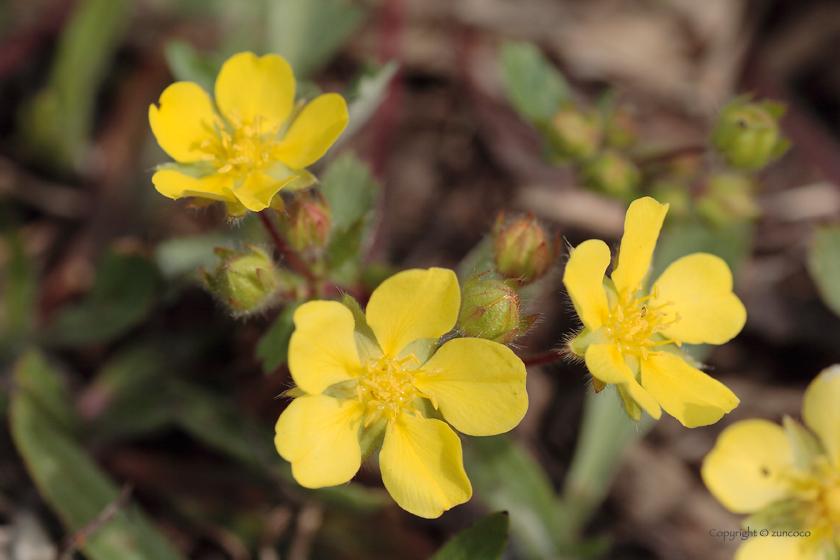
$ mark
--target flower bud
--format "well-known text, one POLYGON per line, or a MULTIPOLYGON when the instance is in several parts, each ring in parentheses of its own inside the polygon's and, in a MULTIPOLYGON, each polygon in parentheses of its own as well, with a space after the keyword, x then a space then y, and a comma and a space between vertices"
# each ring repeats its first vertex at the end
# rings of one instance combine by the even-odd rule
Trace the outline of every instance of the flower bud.
POLYGON ((722 173, 711 176, 707 182, 705 190, 696 203, 698 211, 703 217, 716 226, 723 227, 734 223, 756 219, 761 213, 753 194, 754 184, 751 178, 733 173, 722 173))
POLYGON ((636 192, 641 181, 641 175, 639 170, 633 162, 619 152, 612 150, 605 150, 597 158, 586 163, 581 169, 579 177, 584 187, 622 199, 630 200, 636 197, 636 192))
POLYGON ((304 193, 299 193, 286 207, 286 217, 280 221, 282 233, 292 248, 299 252, 311 249, 321 249, 327 246, 332 226, 331 211, 327 202, 320 194, 304 193))
POLYGON ((789 146, 789 141, 780 137, 780 133, 778 121, 785 112, 785 108, 782 104, 770 102, 756 103, 750 102, 748 96, 742 96, 730 102, 721 112, 711 138, 713 145, 722 152, 731 167, 742 170, 755 170, 764 167, 771 161, 781 156, 789 146))
POLYGON ((523 283, 530 283, 544 276, 550 269, 557 259, 560 247, 559 238, 549 239, 545 231, 532 214, 514 220, 505 225, 503 212, 498 218, 494 227, 493 234, 494 241, 493 248, 496 268, 504 278, 517 279, 523 283))
POLYGON ((605 128, 605 141, 608 146, 618 149, 626 149, 636 144, 638 124, 632 115, 628 111, 620 109, 615 109, 607 120, 605 128))
POLYGON ((205 285, 235 312, 248 312, 256 310, 271 301, 271 296, 278 290, 278 280, 273 261, 264 251, 252 246, 246 246, 249 252, 238 253, 230 249, 218 247, 214 251, 222 261, 212 274, 200 269, 205 285))
POLYGON ((551 158, 555 161, 560 162, 571 160, 584 160, 593 156, 599 148, 603 133, 603 124, 600 114, 594 109, 585 112, 578 109, 573 104, 565 104, 552 118, 548 126, 547 135, 551 158))
POLYGON ((462 290, 462 299, 458 323, 458 327, 465 336, 482 338, 503 344, 508 344, 518 336, 525 333, 536 319, 537 315, 520 318, 521 308, 520 299, 516 290, 519 284, 517 280, 508 280, 504 281, 493 279, 485 272, 467 281, 462 290))

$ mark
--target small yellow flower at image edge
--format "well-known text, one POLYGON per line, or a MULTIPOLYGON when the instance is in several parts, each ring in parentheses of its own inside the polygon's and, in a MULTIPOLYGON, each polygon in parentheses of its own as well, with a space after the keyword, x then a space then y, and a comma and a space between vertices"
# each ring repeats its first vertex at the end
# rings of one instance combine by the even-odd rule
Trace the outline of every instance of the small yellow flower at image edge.
POLYGON ((660 418, 662 409, 688 427, 712 424, 738 405, 739 399, 725 386, 697 368, 698 364, 680 349, 681 344, 723 344, 738 334, 746 322, 746 312, 742 302, 732 293, 733 279, 727 264, 717 256, 704 253, 691 254, 674 261, 648 289, 644 288, 653 253, 668 206, 647 197, 634 201, 628 209, 616 266, 610 276, 604 276, 612 258, 608 246, 600 240, 587 240, 573 249, 565 269, 563 281, 584 328, 566 345, 570 354, 583 359, 592 376, 595 390, 600 391, 608 384, 615 384, 629 415, 638 422, 644 409, 655 419, 660 418))
POLYGON ((453 329, 459 315, 460 295, 457 277, 448 269, 402 271, 382 283, 372 294, 364 314, 355 302, 309 301, 294 313, 295 330, 289 344, 289 369, 297 387, 296 396, 277 421, 275 443, 279 454, 292 464, 293 477, 304 487, 317 488, 347 483, 357 472, 362 462, 381 444, 379 463, 384 485, 400 507, 419 517, 436 518, 447 510, 470 499, 473 491, 463 465, 461 441, 453 428, 470 436, 489 436, 509 431, 521 421, 528 407, 525 366, 513 352, 502 344, 475 338, 456 338, 438 346, 439 338, 453 329))
POLYGON ((170 198, 195 197, 226 202, 231 215, 241 215, 247 210, 258 212, 268 207, 273 197, 283 188, 296 189, 312 186, 317 181, 305 168, 323 156, 348 124, 347 104, 340 95, 332 93, 321 95, 305 105, 295 102, 295 80, 291 67, 281 56, 271 54, 259 57, 248 51, 230 57, 222 66, 216 80, 213 100, 197 83, 177 82, 168 86, 160 96, 159 107, 152 104, 149 109, 150 124, 159 146, 177 162, 159 165, 152 179, 157 191, 170 198))
POLYGON ((741 544, 735 555, 735 560, 831 560, 840 558, 840 406, 840 365, 835 365, 821 372, 805 391, 802 407, 803 426, 789 417, 785 417, 781 426, 766 420, 754 419, 735 423, 721 433, 714 447, 704 460, 701 473, 706 486, 722 505, 734 513, 753 514, 743 522, 758 533, 741 544))

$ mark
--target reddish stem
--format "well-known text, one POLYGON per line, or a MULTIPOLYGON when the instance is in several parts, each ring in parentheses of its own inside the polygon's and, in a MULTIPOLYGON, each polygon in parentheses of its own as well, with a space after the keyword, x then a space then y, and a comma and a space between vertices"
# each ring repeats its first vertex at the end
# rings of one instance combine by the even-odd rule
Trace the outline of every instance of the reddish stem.
POLYGON ((555 362, 563 359, 562 351, 556 350, 550 350, 550 351, 532 356, 524 357, 520 357, 526 367, 546 364, 555 362))
POLYGON ((277 248, 291 267, 308 281, 310 285, 314 285, 317 281, 317 279, 310 269, 286 243, 279 233, 275 225, 266 212, 257 212, 258 216, 277 248))

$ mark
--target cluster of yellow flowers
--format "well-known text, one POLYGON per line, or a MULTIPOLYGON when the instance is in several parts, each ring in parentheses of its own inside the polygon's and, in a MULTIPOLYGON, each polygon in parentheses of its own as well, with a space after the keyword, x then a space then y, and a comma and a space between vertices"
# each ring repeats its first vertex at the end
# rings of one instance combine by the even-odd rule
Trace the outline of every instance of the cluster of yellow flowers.
MULTIPOLYGON (((279 454, 291 463, 296 480, 307 488, 345 484, 380 446, 379 459, 384 485, 401 508, 428 519, 470 499, 472 488, 463 466, 461 442, 453 428, 467 435, 484 436, 507 432, 519 423, 528 408, 525 365, 506 345, 482 338, 445 338, 457 324, 462 300, 458 281, 452 270, 406 270, 384 281, 372 294, 365 313, 352 298, 335 301, 310 301, 297 309, 288 353, 290 373, 298 387, 288 394, 295 397, 277 421, 275 443, 279 454)), ((605 242, 590 239, 572 250, 562 279, 583 327, 567 344, 568 353, 586 362, 596 392, 614 383, 629 415, 638 421, 643 410, 658 420, 663 409, 687 427, 713 424, 740 402, 729 389, 700 370, 700 364, 681 349, 682 343, 724 344, 738 334, 746 322, 746 309, 732 291, 732 274, 723 259, 701 252, 674 261, 651 285, 647 280, 651 259, 668 206, 646 197, 630 204, 615 268, 606 276, 612 258, 605 242)), ((279 190, 309 188, 317 181, 305 168, 324 155, 348 124, 346 102, 337 94, 323 94, 309 103, 295 102, 295 81, 290 67, 280 56, 239 53, 224 63, 216 81, 214 100, 194 83, 178 82, 168 87, 149 111, 150 125, 160 145, 176 162, 159 166, 152 179, 156 189, 169 198, 193 197, 225 202, 231 216, 272 207, 279 190)), ((769 527, 807 529, 808 538, 752 539, 740 549, 737 559, 836 558, 840 543, 840 411, 840 365, 823 372, 806 391, 803 413, 808 430, 786 417, 783 428, 762 420, 744 421, 725 430, 703 466, 703 478, 713 494, 728 508, 737 513, 759 512, 748 521, 769 527)))

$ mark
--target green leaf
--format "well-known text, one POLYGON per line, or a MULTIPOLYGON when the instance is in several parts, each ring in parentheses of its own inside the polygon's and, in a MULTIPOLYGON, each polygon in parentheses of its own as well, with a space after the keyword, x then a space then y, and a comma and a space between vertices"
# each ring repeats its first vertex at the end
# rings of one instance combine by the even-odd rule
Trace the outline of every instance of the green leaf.
POLYGON ((9 256, 5 266, 0 274, 0 357, 13 356, 29 343, 36 315, 37 284, 32 262, 27 255, 22 240, 13 234, 5 238, 9 256))
POLYGON ((172 279, 197 272, 200 267, 211 269, 220 262, 213 249, 220 246, 227 246, 233 244, 233 237, 215 233, 213 234, 171 239, 165 241, 159 244, 155 251, 155 260, 164 277, 168 279, 172 279))
MULTIPOLYGON (((17 450, 23 458, 29 473, 44 499, 58 515, 68 532, 79 530, 96 518, 110 505, 119 500, 120 490, 93 461, 84 450, 52 417, 50 413, 42 404, 45 395, 37 387, 22 385, 12 398, 10 414, 11 431, 17 450)), ((130 505, 87 537, 82 553, 90 560, 184 560, 168 542, 138 507, 130 505)), ((38 352, 32 351, 19 362, 15 374, 18 380, 34 375, 43 378, 58 377, 38 352)))
POLYGON ((319 189, 327 201, 332 211, 333 227, 339 231, 346 231, 371 210, 379 189, 368 166, 352 153, 346 152, 332 162, 323 175, 319 189))
POLYGON ((569 87, 565 79, 538 48, 534 44, 526 42, 506 42, 501 45, 500 53, 502 77, 508 98, 514 107, 525 120, 537 124, 547 123, 558 109, 561 103, 570 97, 569 87))
POLYGON ((824 226, 816 229, 813 242, 810 248, 808 256, 808 269, 824 302, 835 314, 840 315, 840 226, 824 226))
POLYGON ((87 297, 81 302, 62 309, 49 327, 45 336, 46 340, 53 344, 69 346, 103 343, 118 338, 142 321, 156 303, 160 289, 160 277, 156 266, 147 258, 139 254, 123 254, 112 251, 105 256, 100 264, 95 281, 87 297))
POLYGON ((128 0, 84 0, 79 2, 60 39, 48 84, 22 111, 20 127, 34 152, 50 163, 70 170, 81 165, 88 149, 93 125, 93 115, 97 100, 97 91, 110 65, 130 13, 128 0))
POLYGON ((289 62, 298 78, 311 76, 333 57, 338 50, 363 21, 365 13, 358 5, 347 0, 274 0, 269 2, 266 22, 268 29, 266 40, 267 50, 281 55, 289 62))
POLYGON ((457 535, 444 545, 430 560, 498 560, 504 552, 506 546, 509 524, 509 516, 507 512, 496 512, 485 517, 457 535))
POLYGON ((63 426, 68 430, 75 429, 78 423, 78 419, 69 393, 62 377, 50 367, 45 358, 40 352, 29 351, 20 358, 16 364, 14 372, 16 385, 36 401, 41 409, 57 424, 63 426))
POLYGON ((167 42, 165 49, 165 56, 171 72, 176 81, 186 81, 196 83, 208 92, 214 92, 216 77, 222 65, 223 61, 220 57, 209 54, 200 53, 188 43, 178 40, 167 42))
POLYGON ((337 269, 353 258, 360 256, 361 243, 366 224, 365 221, 360 219, 355 224, 345 231, 340 230, 335 232, 332 237, 328 249, 330 269, 337 269))
POLYGON ((554 542, 553 531, 560 526, 554 490, 545 473, 526 451, 507 435, 472 438, 464 444, 464 461, 476 494, 492 509, 509 511, 511 520, 511 529, 527 551, 527 557, 533 559, 558 557, 558 549, 554 542))
POLYGON ((372 73, 362 75, 357 85, 355 95, 351 97, 348 107, 349 120, 347 126, 330 150, 333 151, 362 128, 375 113, 386 97, 389 85, 399 69, 399 64, 395 61, 390 61, 372 73))
POLYGON ((716 227, 699 222, 682 222, 666 226, 660 234, 653 260, 653 269, 650 279, 654 282, 672 262, 684 256, 698 252, 711 253, 722 258, 733 272, 737 272, 751 253, 754 228, 751 223, 738 223, 724 227, 716 227))
POLYGON ((300 306, 300 302, 294 302, 286 307, 259 341, 256 351, 256 357, 262 361, 264 373, 269 374, 287 361, 289 341, 294 330, 293 317, 295 310, 300 306))

